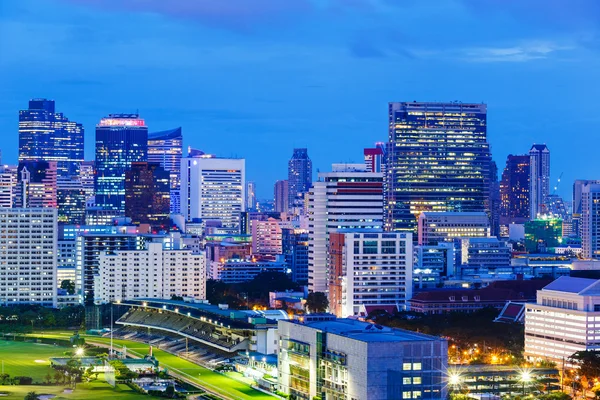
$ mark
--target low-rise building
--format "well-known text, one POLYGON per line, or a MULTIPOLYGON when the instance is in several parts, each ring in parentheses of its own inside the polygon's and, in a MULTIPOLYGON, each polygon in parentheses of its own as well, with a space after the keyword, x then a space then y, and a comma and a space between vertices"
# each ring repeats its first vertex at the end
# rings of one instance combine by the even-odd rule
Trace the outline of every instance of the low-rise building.
POLYGON ((237 283, 251 281, 259 274, 265 272, 272 272, 287 273, 289 272, 282 255, 270 258, 262 258, 234 259, 226 260, 223 262, 213 263, 213 268, 215 265, 217 269, 212 274, 217 279, 227 283, 237 283))
POLYGON ((312 399, 316 398, 353 400, 416 399, 445 399, 447 395, 447 382, 445 376, 447 369, 447 340, 440 338, 403 330, 384 327, 352 319, 337 319, 331 314, 312 314, 293 320, 280 320, 278 325, 279 345, 278 355, 279 359, 278 378, 279 390, 297 399, 312 399))
POLYGON ((435 287, 441 283, 445 278, 455 275, 455 251, 453 243, 440 243, 437 245, 432 245, 414 246, 414 258, 413 277, 414 287, 419 289, 435 287))
POLYGON ((488 215, 484 212, 424 212, 419 215, 418 224, 418 245, 435 245, 441 242, 447 241, 451 242, 458 238, 471 237, 490 237, 490 225, 488 215))

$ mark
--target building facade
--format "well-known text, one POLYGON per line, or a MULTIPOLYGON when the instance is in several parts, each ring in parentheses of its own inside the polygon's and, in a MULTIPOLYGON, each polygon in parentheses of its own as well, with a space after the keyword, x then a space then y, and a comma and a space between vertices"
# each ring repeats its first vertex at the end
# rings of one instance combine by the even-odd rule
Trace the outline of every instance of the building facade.
POLYGON ((274 218, 269 218, 265 221, 261 220, 255 220, 251 221, 252 241, 252 254, 275 255, 283 254, 282 243, 282 221, 274 218))
POLYGON ((600 180, 581 180, 579 179, 574 182, 573 186, 572 207, 572 225, 573 233, 580 237, 581 237, 581 225, 582 203, 582 198, 583 188, 587 185, 600 185, 600 180))
POLYGON ((530 253, 541 253, 550 252, 550 250, 561 245, 562 243, 562 220, 554 218, 546 218, 534 219, 525 223, 525 244, 526 250, 530 253))
POLYGON ((125 216, 131 218, 131 223, 135 225, 146 224, 150 225, 153 231, 169 230, 170 224, 170 176, 169 172, 164 170, 158 163, 138 162, 132 162, 130 168, 125 173, 125 216))
POLYGON ((446 399, 448 382, 443 378, 447 367, 447 341, 443 339, 408 331, 383 327, 352 319, 339 319, 327 314, 306 315, 303 320, 280 320, 278 325, 279 345, 278 355, 279 361, 278 378, 279 390, 293 398, 306 400, 315 398, 352 400, 423 399, 446 399))
POLYGON ((491 160, 490 149, 487 140, 487 108, 485 104, 413 102, 395 103, 389 103, 389 138, 386 156, 386 182, 385 187, 386 229, 416 232, 418 215, 423 212, 483 212, 488 210, 490 166, 491 160))
POLYGON ((600 184, 587 184, 582 187, 581 194, 581 207, 580 226, 579 230, 582 241, 582 254, 584 258, 600 258, 600 184))
POLYGON ((195 219, 210 220, 220 220, 224 228, 239 229, 241 212, 245 211, 246 186, 245 181, 245 159, 234 159, 203 157, 196 158, 182 158, 181 204, 181 209, 186 221, 191 221, 195 219))
POLYGON ((57 208, 57 171, 56 162, 36 161, 24 161, 19 163, 17 175, 17 182, 13 199, 15 208, 57 208))
POLYGON ((309 239, 309 291, 328 293, 328 258, 327 251, 328 247, 329 233, 339 229, 381 229, 383 225, 383 174, 367 172, 364 164, 334 164, 330 173, 319 173, 319 179, 313 185, 308 197, 309 239))
POLYGON ((383 143, 378 143, 376 147, 372 148, 364 148, 364 161, 368 172, 384 172, 382 168, 383 166, 383 158, 384 156, 383 143))
POLYGON ((307 230, 287 228, 282 228, 282 250, 287 268, 291 270, 291 277, 293 281, 303 284, 308 284, 309 248, 309 234, 307 230))
POLYGON ((530 196, 530 186, 529 182, 530 176, 530 156, 526 155, 509 155, 506 162, 506 166, 503 172, 500 184, 501 206, 500 225, 508 225, 512 223, 522 223, 530 218, 530 208, 529 204, 530 196))
POLYGON ((98 273, 95 279, 96 302, 103 303, 118 302, 138 298, 149 298, 168 299, 174 296, 188 297, 197 300, 206 300, 206 259, 204 254, 194 254, 189 250, 163 250, 162 243, 148 243, 146 250, 117 251, 112 254, 100 254, 98 273))
POLYGON ((544 144, 534 144, 530 150, 529 154, 530 158, 530 178, 529 180, 530 188, 529 192, 530 196, 529 205, 530 203, 530 218, 535 219, 546 212, 544 205, 545 205, 547 196, 550 195, 550 153, 548 147, 544 144))
POLYGON ((304 200, 304 194, 308 192, 312 183, 312 162, 310 159, 306 148, 297 148, 293 150, 293 155, 288 164, 288 205, 289 209, 300 207, 302 207, 304 200))
POLYGON ((61 113, 55 112, 55 101, 45 99, 31 99, 29 103, 29 109, 19 111, 19 162, 28 161, 38 161, 55 162, 57 166, 57 172, 59 176, 75 176, 79 174, 79 167, 84 158, 84 130, 81 124, 71 121, 61 113))
POLYGON ((107 117, 102 119, 96 127, 95 165, 96 169, 95 182, 95 205, 103 209, 112 210, 122 216, 125 211, 125 171, 131 168, 132 162, 146 162, 148 154, 148 130, 144 120, 140 118, 138 114, 111 114, 107 117))
POLYGON ((391 307, 399 311, 406 310, 406 301, 412 297, 413 255, 412 234, 406 233, 350 229, 329 233, 329 253, 328 294, 330 311, 338 317, 351 317, 361 315, 367 315, 369 311, 379 308, 386 309, 391 307))
POLYGON ((57 210, 50 208, 14 208, 0 210, 0 299, 4 305, 36 304, 48 307, 57 307, 56 277, 57 273, 57 210))
POLYGON ((85 212, 89 193, 83 186, 79 179, 63 178, 59 178, 57 182, 57 196, 58 220, 59 224, 78 225, 83 225, 85 222, 85 212))
POLYGON ((287 180, 278 180, 274 186, 274 210, 277 212, 288 212, 289 208, 289 189, 287 180))
POLYGON ((466 237, 490 237, 490 225, 488 215, 483 212, 473 212, 469 213, 465 212, 426 212, 420 214, 418 221, 418 245, 436 245, 441 242, 452 242, 454 239, 466 237))

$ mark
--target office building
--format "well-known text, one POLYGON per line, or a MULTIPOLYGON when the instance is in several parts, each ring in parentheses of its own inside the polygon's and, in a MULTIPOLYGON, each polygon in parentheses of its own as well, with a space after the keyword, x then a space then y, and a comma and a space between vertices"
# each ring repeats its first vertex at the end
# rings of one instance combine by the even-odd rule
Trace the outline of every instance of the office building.
POLYGON ((534 144, 530 150, 529 154, 530 158, 530 178, 529 180, 530 188, 529 192, 530 196, 529 205, 530 203, 530 219, 535 219, 544 214, 546 211, 544 206, 548 195, 550 195, 550 153, 548 147, 544 144, 534 144))
POLYGON ((302 208, 304 203, 304 195, 309 191, 312 181, 312 163, 310 159, 306 148, 297 148, 293 150, 293 155, 288 164, 288 206, 290 210, 297 208, 302 208))
POLYGON ((201 157, 197 158, 182 158, 182 173, 181 190, 182 212, 187 222, 195 219, 210 220, 219 220, 224 228, 239 229, 241 212, 245 211, 246 186, 245 181, 245 160, 209 157, 201 157))
POLYGON ((95 205, 103 209, 112 210, 122 216, 125 211, 125 171, 131 168, 131 162, 147 162, 148 140, 148 130, 143 119, 137 114, 111 114, 107 117, 102 119, 96 127, 95 165, 96 169, 95 182, 95 205))
POLYGON ((289 195, 288 180, 278 180, 274 186, 274 210, 277 212, 288 212, 289 208, 289 195))
POLYGON ((600 351, 600 345, 597 338, 597 325, 600 320, 600 292, 599 288, 600 280, 569 277, 561 277, 537 292, 537 301, 526 304, 525 323, 525 343, 524 356, 531 361, 549 361, 554 362, 558 365, 573 366, 569 359, 577 351, 600 351))
POLYGON ((15 190, 17 183, 17 174, 18 166, 13 166, 5 165, 0 167, 0 208, 12 208, 14 203, 15 190))
POLYGON ((269 218, 266 220, 255 220, 251 222, 252 242, 252 254, 273 255, 282 254, 282 229, 283 221, 273 218, 269 218))
POLYGON ((487 206, 490 223, 490 231, 492 236, 499 236, 500 232, 500 210, 501 206, 500 187, 498 179, 498 169, 495 161, 490 162, 489 194, 487 206))
POLYGON ((57 184, 58 223, 60 224, 77 225, 85 224, 85 212, 89 193, 83 186, 79 179, 75 179, 59 177, 57 184))
POLYGON ((17 183, 14 194, 14 207, 21 208, 57 208, 57 177, 56 162, 36 161, 21 161, 19 165, 17 173, 17 183))
POLYGON ((217 271, 212 273, 213 278, 228 283, 238 283, 251 281, 258 275, 265 272, 274 272, 287 274, 289 272, 282 256, 278 256, 274 258, 265 258, 255 257, 244 259, 230 259, 212 265, 217 267, 217 271))
POLYGON ((386 156, 386 182, 385 187, 386 229, 416 232, 418 215, 423 212, 481 212, 488 211, 490 165, 491 157, 486 135, 487 108, 485 104, 412 102, 396 103, 389 103, 389 141, 386 156))
POLYGON ((420 245, 414 246, 414 260, 413 277, 414 287, 419 289, 436 287, 447 278, 455 275, 455 251, 453 243, 443 242, 436 245, 420 245))
POLYGON ((418 245, 435 245, 441 242, 451 242, 458 238, 469 237, 490 237, 490 226, 488 216, 485 212, 425 212, 420 214, 418 221, 418 245))
POLYGON ((458 239, 460 261, 461 267, 471 269, 476 273, 481 269, 484 268, 488 271, 494 272, 499 269, 505 269, 509 267, 511 262, 511 249, 505 241, 501 241, 494 237, 485 238, 481 237, 465 238, 458 239))
POLYGON ((399 399, 446 399, 448 383, 444 375, 447 370, 447 343, 445 339, 408 331, 380 326, 352 319, 338 319, 328 314, 313 314, 297 320, 282 320, 278 321, 279 348, 278 357, 279 361, 278 376, 279 390, 293 398, 304 399, 363 399, 376 400, 399 399))
POLYGON ((589 183, 584 185, 581 190, 581 207, 580 226, 579 230, 582 241, 582 246, 583 250, 582 254, 584 258, 600 258, 600 184, 589 183))
POLYGON ((548 217, 540 218, 525 222, 525 244, 526 250, 530 253, 540 253, 553 252, 552 249, 558 247, 562 244, 562 220, 548 217))
POLYGON ((506 162, 506 166, 503 172, 500 184, 501 207, 500 224, 506 226, 512 223, 516 223, 520 224, 530 219, 530 207, 529 203, 530 197, 530 156, 526 155, 509 155, 506 162))
POLYGON ((194 254, 189 250, 164 250, 162 243, 148 243, 146 250, 117 251, 111 254, 100 254, 98 274, 95 278, 96 303, 118 302, 138 298, 148 298, 169 299, 173 296, 178 296, 200 300, 206 300, 206 260, 204 254, 194 254))
POLYGON ((94 197, 95 193, 95 161, 84 161, 80 166, 79 181, 82 187, 85 191, 88 204, 95 205, 95 201, 94 197))
POLYGON ((377 143, 377 146, 373 148, 364 148, 364 162, 367 168, 367 172, 384 172, 382 168, 383 164, 384 152, 384 143, 377 143))
POLYGON ((68 280, 75 284, 77 280, 76 267, 76 240, 68 240, 60 239, 60 232, 59 234, 59 239, 57 242, 57 287, 60 288, 61 284, 64 280, 68 280))
POLYGON ((328 258, 327 254, 329 233, 339 229, 383 229, 383 174, 367 172, 365 164, 332 164, 332 172, 320 173, 308 196, 309 242, 309 291, 328 293, 328 258))
POLYGON ((77 176, 79 172, 79 166, 84 159, 84 130, 81 124, 71 121, 61 113, 55 112, 55 101, 46 99, 31 99, 29 103, 29 109, 19 111, 19 162, 30 162, 35 161, 56 162, 58 176, 77 176))
POLYGON ((307 230, 287 228, 282 228, 282 250, 287 268, 291 271, 291 277, 294 282, 304 284, 308 284, 308 275, 309 253, 308 246, 309 235, 307 230))
POLYGON ((57 307, 56 273, 57 265, 57 210, 50 208, 14 208, 12 209, 0 209, 0 299, 4 305, 35 304, 50 307, 57 307))
POLYGON ((246 209, 249 210, 254 210, 258 207, 256 207, 257 203, 256 192, 256 186, 255 182, 250 181, 252 182, 247 182, 246 197, 246 209))
POLYGON ((385 232, 374 230, 365 230, 350 229, 330 232, 328 249, 329 255, 328 288, 329 310, 338 317, 367 316, 372 310, 381 309, 401 311, 406 309, 406 301, 412 297, 413 253, 411 233, 385 232))
POLYGON ((131 223, 135 225, 148 224, 155 231, 168 230, 170 226, 170 186, 169 181, 170 177, 169 172, 164 170, 158 163, 138 162, 132 162, 129 170, 125 171, 125 216, 131 219, 131 223))
POLYGON ((589 185, 600 185, 600 180, 579 180, 579 179, 574 182, 573 186, 572 209, 572 217, 573 233, 580 237, 581 237, 581 224, 582 202, 582 191, 584 186, 589 185))
POLYGON ((183 135, 181 127, 170 130, 151 133, 148 134, 148 162, 155 163, 159 163, 162 168, 170 174, 170 213, 177 214, 181 213, 180 192, 181 164, 183 135))

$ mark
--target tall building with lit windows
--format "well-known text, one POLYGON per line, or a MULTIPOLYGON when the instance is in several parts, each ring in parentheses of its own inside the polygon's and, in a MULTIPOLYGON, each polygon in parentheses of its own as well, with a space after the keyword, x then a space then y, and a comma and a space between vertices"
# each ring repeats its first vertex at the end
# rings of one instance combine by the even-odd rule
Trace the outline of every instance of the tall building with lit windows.
POLYGON ((501 207, 500 224, 504 226, 514 223, 523 223, 530 218, 529 194, 530 188, 529 180, 530 178, 530 156, 526 155, 509 155, 506 162, 506 166, 503 172, 500 184, 501 207))
POLYGON ((79 166, 84 159, 84 130, 81 124, 71 121, 61 113, 55 112, 55 100, 39 99, 31 99, 27 110, 20 110, 19 115, 19 162, 28 161, 57 162, 57 172, 59 176, 74 176, 79 174, 79 166))
POLYGON ((133 162, 130 169, 125 172, 125 216, 131 218, 131 223, 135 225, 145 224, 149 224, 153 231, 169 230, 170 220, 170 176, 169 172, 164 170, 158 163, 138 162, 133 162))
POLYGON ((386 229, 392 230, 416 232, 418 214, 424 212, 476 212, 489 211, 489 186, 491 157, 489 144, 487 140, 487 108, 486 104, 412 102, 391 102, 389 106, 389 140, 385 160, 386 168, 385 197, 386 219, 386 229))
POLYGON ((530 196, 530 219, 537 219, 540 215, 546 213, 545 205, 547 197, 550 195, 550 152, 548 148, 545 144, 534 144, 530 150, 529 154, 530 158, 530 178, 529 180, 530 188, 529 192, 530 196))
POLYGON ((180 213, 180 187, 181 165, 183 137, 182 134, 182 127, 169 130, 151 133, 148 134, 148 162, 157 163, 170 174, 170 184, 171 198, 170 211, 173 213, 180 213))
POLYGON ((308 155, 307 148, 297 148, 293 150, 293 155, 288 164, 288 201, 290 210, 296 207, 302 207, 304 202, 304 194, 308 192, 311 186, 312 180, 312 162, 308 155))
POLYGON ((245 159, 237 159, 219 158, 208 156, 182 158, 181 197, 181 209, 186 221, 190 222, 197 219, 206 220, 219 220, 223 227, 234 230, 239 229, 241 214, 246 208, 245 159))
POLYGON ((95 205, 103 209, 114 211, 116 215, 123 215, 125 211, 125 171, 129 169, 133 162, 146 162, 148 155, 148 129, 144 120, 140 118, 138 114, 111 114, 107 117, 102 119, 96 127, 96 146, 95 205))
POLYGON ((580 197, 581 201, 581 206, 580 227, 579 231, 582 241, 583 257, 588 258, 600 258, 600 184, 593 183, 589 183, 582 186, 580 197))

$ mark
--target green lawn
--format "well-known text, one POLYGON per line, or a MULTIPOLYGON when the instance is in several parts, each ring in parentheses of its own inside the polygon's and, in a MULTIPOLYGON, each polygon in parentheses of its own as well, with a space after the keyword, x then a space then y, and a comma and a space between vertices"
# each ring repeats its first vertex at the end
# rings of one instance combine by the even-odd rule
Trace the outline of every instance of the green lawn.
POLYGON ((35 383, 42 383, 45 375, 51 370, 50 365, 49 358, 63 356, 63 353, 70 349, 67 347, 56 346, 43 344, 18 342, 0 340, 0 360, 2 360, 4 365, 4 372, 10 374, 11 377, 18 376, 28 376, 32 377, 35 383))
POLYGON ((123 400, 147 400, 156 398, 136 393, 131 389, 125 385, 119 385, 114 389, 105 382, 79 383, 74 392, 69 394, 64 394, 64 385, 56 386, 0 386, 0 393, 8 393, 8 396, 1 396, 0 399, 17 399, 22 400, 28 392, 34 391, 38 394, 55 394, 54 400, 83 400, 100 399, 123 400))
MULTIPOLYGON (((255 399, 262 400, 273 400, 274 397, 254 389, 243 383, 223 375, 219 374, 208 369, 185 360, 164 351, 153 348, 153 354, 158 359, 160 367, 179 373, 185 376, 189 379, 210 390, 221 394, 230 399, 239 400, 255 399)), ((148 355, 149 345, 132 341, 114 339, 114 346, 119 349, 125 345, 129 354, 134 354, 138 356, 148 355)), ((67 339, 73 334, 70 332, 34 333, 32 334, 38 337, 67 339)), ((109 344, 110 338, 92 336, 85 336, 86 342, 91 344, 96 343, 109 344)))

